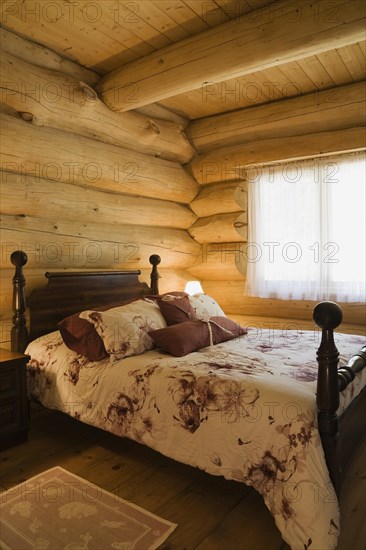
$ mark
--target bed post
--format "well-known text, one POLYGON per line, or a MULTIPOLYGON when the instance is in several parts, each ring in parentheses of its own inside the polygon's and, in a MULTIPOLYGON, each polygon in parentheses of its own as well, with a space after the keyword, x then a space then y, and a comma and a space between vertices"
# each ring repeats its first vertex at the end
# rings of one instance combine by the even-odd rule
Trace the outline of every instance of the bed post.
POLYGON ((11 261, 15 268, 15 274, 13 278, 13 309, 14 313, 13 320, 13 326, 11 332, 11 349, 20 353, 23 353, 28 343, 28 331, 26 325, 26 320, 25 313, 26 307, 25 288, 26 280, 23 273, 23 267, 27 262, 28 259, 26 253, 18 250, 13 252, 11 255, 11 261))
POLYGON ((160 277, 157 267, 160 263, 161 259, 159 255, 152 255, 149 257, 149 261, 152 266, 152 269, 150 277, 151 283, 150 285, 152 294, 155 295, 159 294, 158 284, 158 280, 160 277))
POLYGON ((334 337, 333 330, 342 322, 342 310, 335 302, 320 302, 315 308, 313 314, 313 318, 318 327, 322 328, 322 338, 317 353, 318 370, 316 403, 318 408, 318 426, 324 450, 329 473, 337 494, 339 494, 340 484, 340 467, 337 456, 338 424, 337 410, 340 402, 338 375, 338 367, 339 353, 334 341, 334 337))

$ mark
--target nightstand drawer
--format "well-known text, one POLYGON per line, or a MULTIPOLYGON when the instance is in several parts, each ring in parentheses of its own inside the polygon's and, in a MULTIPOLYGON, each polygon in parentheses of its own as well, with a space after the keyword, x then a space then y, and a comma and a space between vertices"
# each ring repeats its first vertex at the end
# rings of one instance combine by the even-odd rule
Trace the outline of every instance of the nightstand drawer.
POLYGON ((29 356, 0 348, 0 449, 2 450, 18 443, 27 441, 27 434, 29 426, 29 417, 26 382, 26 364, 29 359, 29 356))
POLYGON ((19 390, 19 379, 18 372, 12 368, 13 369, 5 369, 0 372, 0 399, 12 395, 16 395, 19 390))
POLYGON ((0 403, 0 434, 1 434, 15 430, 21 427, 24 421, 22 413, 22 409, 20 406, 19 401, 15 400, 0 403))

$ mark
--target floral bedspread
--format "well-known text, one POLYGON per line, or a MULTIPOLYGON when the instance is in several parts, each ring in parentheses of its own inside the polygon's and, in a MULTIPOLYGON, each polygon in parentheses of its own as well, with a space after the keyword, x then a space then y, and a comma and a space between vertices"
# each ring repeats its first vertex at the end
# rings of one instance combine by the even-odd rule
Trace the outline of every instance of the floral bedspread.
MULTIPOLYGON (((84 422, 140 442, 176 460, 201 469, 213 475, 220 475, 254 487, 263 497, 285 541, 294 549, 332 549, 336 547, 339 531, 339 511, 337 499, 327 470, 317 426, 315 397, 317 368, 315 356, 319 341, 319 332, 264 331, 249 330, 248 334, 239 339, 203 349, 184 357, 176 358, 155 350, 112 363, 107 359, 92 363, 66 348, 58 331, 40 338, 28 346, 27 352, 31 357, 28 373, 30 394, 48 407, 60 410, 84 422)), ((366 344, 362 336, 337 334, 336 343, 344 362, 366 344)), ((366 368, 341 395, 341 410, 345 408, 366 384, 366 368)))

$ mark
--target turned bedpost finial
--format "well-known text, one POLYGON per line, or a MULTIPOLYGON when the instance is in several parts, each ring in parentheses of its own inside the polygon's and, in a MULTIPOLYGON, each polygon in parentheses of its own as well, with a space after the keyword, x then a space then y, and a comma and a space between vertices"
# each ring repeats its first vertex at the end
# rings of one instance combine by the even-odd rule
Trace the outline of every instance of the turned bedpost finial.
POLYGON ((343 317, 342 311, 339 305, 334 302, 325 301, 317 304, 313 312, 313 318, 318 327, 322 329, 328 330, 332 330, 336 328, 341 324, 343 317))
POLYGON ((339 403, 338 372, 338 368, 339 353, 334 341, 334 329, 339 326, 342 320, 342 311, 338 304, 331 302, 321 302, 314 308, 313 315, 313 319, 317 326, 322 329, 322 336, 320 345, 317 352, 318 371, 317 388, 317 403, 319 410, 330 413, 337 410, 339 403))
POLYGON ((161 259, 159 255, 154 254, 149 257, 149 261, 152 266, 152 269, 150 277, 151 283, 151 290, 152 294, 156 295, 159 294, 158 284, 158 280, 160 277, 157 267, 160 263, 161 259))
POLYGON ((336 462, 336 450, 338 430, 338 422, 337 411, 340 401, 339 393, 338 370, 339 353, 334 341, 334 329, 338 327, 342 320, 342 311, 338 304, 331 302, 320 302, 315 308, 313 314, 313 318, 318 327, 322 329, 322 336, 320 345, 317 352, 318 371, 316 400, 318 409, 318 422, 319 430, 325 450, 327 463, 331 478, 337 491, 339 487, 339 468, 336 462))
POLYGON ((25 252, 19 250, 13 252, 10 259, 15 268, 15 274, 13 278, 13 310, 14 314, 13 319, 13 326, 11 332, 11 350, 22 353, 27 345, 28 335, 28 331, 26 325, 26 319, 25 315, 26 307, 25 288, 26 280, 23 273, 23 267, 27 262, 28 258, 25 252))

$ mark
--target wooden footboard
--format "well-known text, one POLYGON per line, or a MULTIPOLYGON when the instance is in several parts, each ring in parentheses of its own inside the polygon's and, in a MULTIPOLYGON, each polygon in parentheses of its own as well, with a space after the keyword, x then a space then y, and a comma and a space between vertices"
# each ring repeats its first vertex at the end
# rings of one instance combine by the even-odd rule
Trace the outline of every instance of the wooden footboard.
POLYGON ((329 472, 337 494, 340 493, 342 473, 361 440, 366 432, 366 387, 356 398, 339 418, 337 412, 340 402, 340 394, 366 365, 366 345, 358 353, 351 357, 347 364, 339 367, 339 353, 334 341, 334 329, 338 327, 342 320, 342 310, 335 302, 321 302, 314 308, 313 317, 315 322, 322 330, 322 338, 317 353, 318 371, 317 386, 318 426, 321 437, 329 472))

